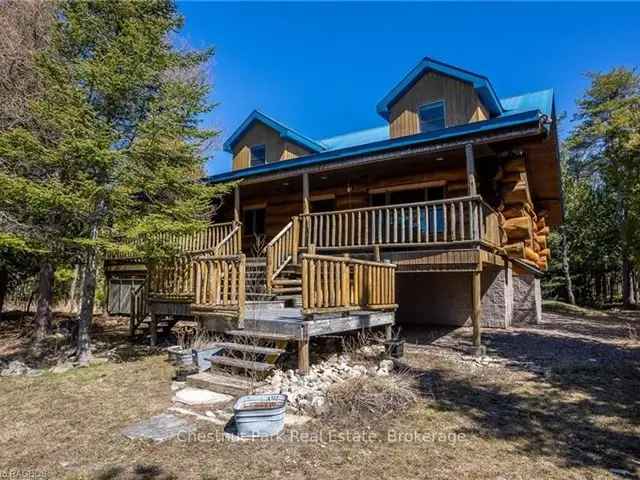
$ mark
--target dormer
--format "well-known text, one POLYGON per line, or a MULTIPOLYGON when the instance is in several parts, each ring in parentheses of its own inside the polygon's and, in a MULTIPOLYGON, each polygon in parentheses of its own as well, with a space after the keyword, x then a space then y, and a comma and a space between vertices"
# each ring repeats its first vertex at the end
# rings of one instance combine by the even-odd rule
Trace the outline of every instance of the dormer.
POLYGON ((258 111, 253 111, 242 124, 229 138, 224 145, 224 150, 233 154, 233 170, 254 167, 311 154, 324 150, 324 146, 313 140, 293 130, 272 118, 258 111))
POLYGON ((390 138, 394 138, 428 132, 459 125, 490 119, 503 113, 503 108, 488 79, 482 76, 426 57, 399 82, 377 105, 377 112, 388 121, 390 138))

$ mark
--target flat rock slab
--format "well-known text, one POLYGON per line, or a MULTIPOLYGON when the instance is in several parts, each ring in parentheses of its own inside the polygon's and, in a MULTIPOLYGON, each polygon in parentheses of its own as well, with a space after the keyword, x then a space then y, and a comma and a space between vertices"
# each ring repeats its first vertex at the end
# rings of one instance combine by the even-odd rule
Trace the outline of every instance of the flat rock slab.
POLYGON ((196 427, 187 420, 171 414, 162 414, 130 426, 122 430, 122 434, 130 439, 148 439, 157 442, 162 442, 176 437, 182 433, 190 433, 195 431, 196 427))
POLYGON ((208 405, 224 403, 232 401, 234 397, 226 394, 214 392, 209 390, 188 387, 181 390, 177 391, 173 399, 174 401, 189 405, 208 405))

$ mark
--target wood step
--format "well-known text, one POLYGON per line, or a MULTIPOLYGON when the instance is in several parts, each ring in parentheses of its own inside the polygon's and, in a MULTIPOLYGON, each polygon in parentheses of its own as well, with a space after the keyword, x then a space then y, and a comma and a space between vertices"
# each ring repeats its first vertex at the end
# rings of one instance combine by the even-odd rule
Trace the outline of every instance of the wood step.
POLYGON ((302 289, 300 286, 296 286, 298 287, 277 287, 272 289, 272 292, 277 295, 282 294, 290 294, 301 293, 302 289))
POLYGON ((302 280, 300 279, 275 279, 273 282, 274 285, 302 285, 302 280))
POLYGON ((251 382, 248 378, 235 375, 224 375, 207 372, 201 372, 193 375, 187 376, 186 381, 187 385, 196 388, 201 388, 210 390, 221 393, 225 393, 234 396, 246 395, 254 388, 261 386, 265 382, 251 382))
POLYGON ((274 368, 274 365, 269 363, 248 361, 239 359, 222 356, 213 356, 208 360, 213 364, 223 366, 234 367, 249 370, 261 372, 265 372, 270 370, 274 368))
POLYGON ((227 334, 232 336, 245 337, 250 337, 263 339, 278 340, 288 341, 289 340, 294 340, 297 338, 295 336, 283 334, 265 332, 250 330, 230 330, 225 332, 227 334))
POLYGON ((266 347, 243 344, 227 342, 222 342, 215 345, 231 351, 237 351, 265 355, 279 355, 285 352, 285 349, 266 347))

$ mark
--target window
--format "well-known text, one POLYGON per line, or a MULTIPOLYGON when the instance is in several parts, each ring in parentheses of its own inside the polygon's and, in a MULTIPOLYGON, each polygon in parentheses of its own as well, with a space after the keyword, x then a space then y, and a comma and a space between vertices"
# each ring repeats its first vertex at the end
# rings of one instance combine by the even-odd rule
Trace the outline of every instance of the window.
POLYGON ((266 148, 264 144, 259 145, 251 146, 251 166, 265 165, 266 161, 266 148))
POLYGON ((245 235, 263 235, 265 232, 265 208, 255 208, 253 209, 245 209, 243 217, 243 228, 245 235))
POLYGON ((445 128, 445 104, 443 100, 436 102, 424 105, 419 108, 420 130, 422 133, 438 130, 445 128))
POLYGON ((312 200, 310 206, 311 212, 330 212, 336 210, 336 205, 335 198, 331 198, 327 199, 312 200))

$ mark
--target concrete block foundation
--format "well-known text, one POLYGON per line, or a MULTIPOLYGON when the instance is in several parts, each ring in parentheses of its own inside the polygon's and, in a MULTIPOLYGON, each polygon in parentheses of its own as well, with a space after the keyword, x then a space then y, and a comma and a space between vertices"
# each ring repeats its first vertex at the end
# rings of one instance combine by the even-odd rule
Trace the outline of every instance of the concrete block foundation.
MULTIPOLYGON (((472 304, 471 288, 472 272, 417 272, 396 274, 397 298, 399 306, 396 316, 397 323, 401 325, 426 325, 461 326, 471 322, 472 304)), ((482 327, 507 328, 514 324, 539 322, 541 317, 541 299, 540 280, 529 274, 514 274, 510 267, 492 268, 487 267, 482 271, 482 327)))

